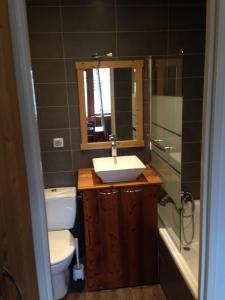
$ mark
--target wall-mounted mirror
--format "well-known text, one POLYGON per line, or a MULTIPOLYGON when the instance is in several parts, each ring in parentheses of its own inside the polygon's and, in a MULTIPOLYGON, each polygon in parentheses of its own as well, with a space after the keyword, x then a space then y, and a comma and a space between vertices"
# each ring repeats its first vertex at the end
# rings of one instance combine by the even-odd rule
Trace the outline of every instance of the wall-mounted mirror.
POLYGON ((143 60, 121 61, 106 61, 96 60, 94 61, 77 62, 76 65, 78 80, 80 111, 81 135, 81 149, 102 149, 110 147, 109 136, 112 134, 116 136, 118 143, 118 147, 137 147, 144 146, 143 135, 143 106, 142 83, 142 78, 143 60))

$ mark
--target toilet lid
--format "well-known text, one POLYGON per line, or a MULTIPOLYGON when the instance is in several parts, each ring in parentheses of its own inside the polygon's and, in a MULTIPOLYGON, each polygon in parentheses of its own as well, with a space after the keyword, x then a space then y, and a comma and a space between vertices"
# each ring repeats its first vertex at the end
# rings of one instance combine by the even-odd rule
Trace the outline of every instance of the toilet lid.
POLYGON ((48 233, 49 243, 50 259, 51 265, 59 263, 67 258, 72 255, 75 249, 75 241, 71 233, 67 230, 62 230, 60 231, 49 231, 48 233))

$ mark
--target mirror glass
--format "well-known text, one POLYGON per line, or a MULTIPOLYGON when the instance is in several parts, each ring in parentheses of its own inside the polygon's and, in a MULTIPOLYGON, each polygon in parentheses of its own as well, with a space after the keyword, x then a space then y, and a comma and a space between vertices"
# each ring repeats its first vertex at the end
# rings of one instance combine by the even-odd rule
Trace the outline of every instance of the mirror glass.
POLYGON ((118 142, 118 147, 135 147, 144 145, 143 136, 143 114, 142 75, 143 61, 100 61, 78 62, 76 64, 78 75, 79 92, 80 112, 82 149, 97 149, 110 147, 109 138, 110 135, 115 135, 118 142))
POLYGON ((135 75, 136 69, 132 68, 90 68, 83 71, 85 103, 85 113, 87 124, 88 143, 95 142, 101 142, 108 141, 111 134, 115 135, 118 140, 132 140, 136 138, 136 119, 135 117, 136 113, 135 109, 136 105, 136 86, 135 75))

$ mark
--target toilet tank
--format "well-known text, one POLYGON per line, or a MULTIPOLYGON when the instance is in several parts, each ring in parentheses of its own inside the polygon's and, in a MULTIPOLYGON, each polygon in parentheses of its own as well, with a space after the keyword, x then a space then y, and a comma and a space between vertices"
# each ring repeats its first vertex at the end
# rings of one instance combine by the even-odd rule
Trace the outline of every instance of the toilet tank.
POLYGON ((75 222, 76 212, 76 187, 65 187, 63 188, 53 188, 44 190, 45 195, 46 209, 48 228, 48 230, 58 230, 69 229, 73 228, 75 222))

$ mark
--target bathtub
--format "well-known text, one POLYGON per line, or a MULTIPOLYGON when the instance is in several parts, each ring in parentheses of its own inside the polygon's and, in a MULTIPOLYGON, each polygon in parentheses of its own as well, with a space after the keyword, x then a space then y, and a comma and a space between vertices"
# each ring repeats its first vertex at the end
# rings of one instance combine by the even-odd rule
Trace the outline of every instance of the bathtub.
MULTIPOLYGON (((184 250, 186 246, 184 242, 180 242, 179 236, 176 232, 176 228, 177 224, 175 222, 173 227, 171 224, 171 220, 174 220, 168 218, 168 211, 171 207, 171 214, 173 214, 172 209, 171 204, 167 204, 167 208, 163 208, 159 206, 158 212, 159 214, 159 233, 161 237, 168 249, 174 261, 191 292, 191 293, 195 299, 198 299, 198 289, 199 255, 199 221, 200 205, 200 201, 196 199, 195 204, 195 212, 194 216, 195 224, 195 229, 193 242, 189 246, 190 250, 184 250), (167 209, 167 213, 165 213, 165 209, 167 209), (172 229, 175 228, 175 230, 172 229)), ((190 234, 190 222, 187 220, 185 223, 184 229, 187 236, 190 234)), ((181 234, 181 240, 183 240, 182 233, 181 234)))

